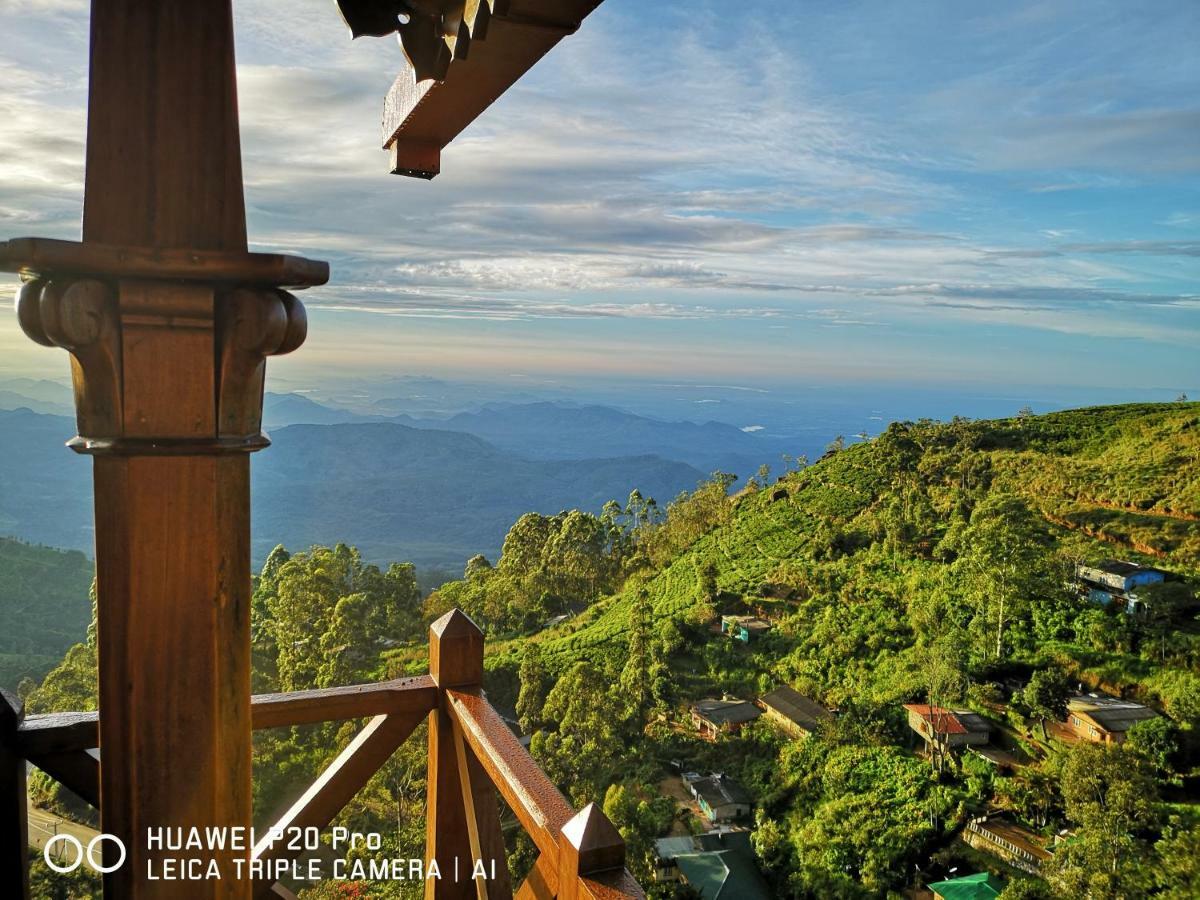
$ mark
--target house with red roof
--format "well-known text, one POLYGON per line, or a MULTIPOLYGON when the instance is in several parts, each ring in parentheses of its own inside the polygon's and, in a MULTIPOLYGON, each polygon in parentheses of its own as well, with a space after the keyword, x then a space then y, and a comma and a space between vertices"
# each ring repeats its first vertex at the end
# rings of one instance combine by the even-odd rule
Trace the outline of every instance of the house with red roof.
POLYGON ((983 717, 969 710, 954 710, 930 704, 905 704, 904 709, 908 712, 908 725, 929 744, 944 749, 988 744, 991 728, 983 717))

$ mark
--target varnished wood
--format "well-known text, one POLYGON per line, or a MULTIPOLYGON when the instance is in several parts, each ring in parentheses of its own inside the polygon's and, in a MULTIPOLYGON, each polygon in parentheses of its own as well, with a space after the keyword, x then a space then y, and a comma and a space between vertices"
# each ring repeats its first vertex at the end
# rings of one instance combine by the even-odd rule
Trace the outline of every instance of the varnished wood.
MULTIPOLYGON (((424 718, 422 713, 392 713, 374 717, 357 735, 296 802, 275 824, 276 833, 289 834, 289 829, 326 828, 340 811, 371 778, 424 718)), ((287 841, 272 841, 268 831, 254 849, 253 859, 263 861, 293 858, 296 853, 289 848, 287 841)), ((260 880, 255 887, 255 897, 270 898, 273 892, 273 880, 260 880)))
POLYGON ((329 277, 329 263, 294 256, 234 251, 162 248, 151 246, 128 246, 27 237, 0 242, 0 271, 20 272, 27 279, 57 276, 123 278, 154 280, 182 280, 242 286, 280 287, 298 289, 325 284, 329 277))
MULTIPOLYGON (((378 683, 253 696, 251 703, 253 729, 271 728, 366 717, 395 712, 424 715, 437 706, 437 689, 430 677, 426 675, 378 683)), ((97 712, 69 712, 26 716, 16 734, 17 749, 27 758, 86 750, 97 747, 99 739, 97 712)))
POLYGON ((380 683, 257 696, 252 699, 252 721, 255 729, 289 726, 325 721, 365 717, 388 713, 415 713, 422 717, 437 706, 437 690, 431 678, 427 675, 380 683))
MULTIPOLYGON (((215 858, 226 878, 201 881, 151 881, 147 867, 172 851, 147 849, 146 828, 155 826, 242 827, 250 822, 249 458, 241 454, 164 457, 106 456, 94 460, 95 487, 101 776, 101 829, 124 840, 129 860, 103 880, 106 898, 247 898, 251 884, 236 881, 232 850, 195 854, 215 858)), ((247 248, 238 133, 232 18, 230 0, 167 3, 138 0, 93 0, 83 231, 85 244, 245 254, 247 248)), ((120 389, 116 434, 82 434, 84 438, 202 439, 217 438, 215 283, 118 278, 120 389)), ((75 381, 85 389, 92 375, 85 362, 75 381)))
POLYGON ((638 900, 645 897, 645 893, 628 869, 617 869, 585 877, 580 880, 580 888, 581 896, 594 900, 638 900))
POLYGON ((516 900, 554 900, 556 895, 557 875, 554 864, 555 859, 540 854, 537 860, 514 896, 516 900))
POLYGON ((99 746, 98 713, 94 712, 71 712, 33 715, 27 716, 18 730, 15 738, 18 751, 27 758, 50 754, 87 750, 99 746))
POLYGON ((149 864, 167 852, 147 849, 144 829, 153 826, 237 826, 249 822, 250 736, 249 630, 249 459, 239 455, 223 457, 102 457, 95 460, 100 669, 100 742, 106 762, 102 767, 102 829, 126 839, 130 863, 107 878, 105 891, 117 897, 177 897, 242 896, 233 879, 232 851, 212 853, 227 874, 219 890, 207 882, 158 883, 143 879, 149 864))
POLYGON ((66 752, 46 754, 30 758, 30 762, 68 788, 83 800, 98 809, 100 805, 99 764, 98 750, 76 750, 66 752))
POLYGON ((147 2, 143 0, 92 0, 91 39, 83 240, 89 243, 143 247, 245 252, 246 235, 235 74, 231 5, 229 0, 195 0, 185 3, 147 2))
POLYGON ((560 834, 558 860, 558 897, 562 900, 580 900, 589 896, 590 890, 583 882, 583 878, 609 872, 620 872, 624 870, 625 845, 617 830, 595 803, 590 803, 563 826, 560 834))
MULTIPOLYGON (((470 767, 467 756, 467 752, 459 726, 452 720, 452 724, 456 763, 459 777, 460 793, 462 799, 467 836, 472 859, 477 860, 483 859, 480 836, 480 831, 475 802, 475 791, 470 779, 470 767)), ((488 893, 483 880, 475 880, 474 884, 477 900, 487 900, 488 893)))
POLYGON ((552 861, 556 860, 561 830, 574 815, 571 806, 537 764, 493 707, 477 693, 459 690, 447 691, 448 708, 461 727, 464 739, 542 854, 552 861))
POLYGON ((443 80, 417 80, 411 67, 400 73, 385 98, 383 122, 383 147, 391 152, 392 172, 432 178, 440 168, 439 152, 480 115, 564 37, 574 31, 583 19, 599 5, 600 0, 512 0, 505 14, 491 16, 485 41, 471 41, 469 56, 452 62, 443 80))
POLYGON ((485 882, 486 896, 492 900, 507 900, 512 894, 495 792, 485 770, 465 742, 455 742, 454 725, 448 709, 448 686, 476 687, 483 681, 483 636, 478 627, 460 610, 452 610, 430 627, 430 674, 442 695, 440 706, 429 717, 429 764, 427 780, 426 860, 436 860, 443 878, 425 880, 426 900, 470 900, 477 897, 477 887, 471 879, 475 858, 481 858, 489 872, 494 861, 498 878, 485 882), (472 842, 462 793, 469 783, 477 838, 472 842), (460 750, 468 772, 461 772, 460 750), (476 844, 478 855, 472 850, 472 843, 476 844))
POLYGON ((477 686, 482 684, 483 672, 483 635, 478 626, 461 610, 455 609, 442 616, 430 626, 430 676, 439 689, 444 689, 462 686, 477 686))
POLYGON ((216 433, 223 438, 256 436, 260 434, 267 356, 286 353, 299 347, 307 334, 307 318, 303 307, 292 295, 280 290, 255 290, 241 288, 221 294, 217 299, 216 320, 216 340, 218 352, 216 433))
POLYGON ((28 856, 26 763, 16 747, 16 733, 23 717, 23 706, 15 696, 0 690, 0 897, 29 898, 27 860, 28 856))

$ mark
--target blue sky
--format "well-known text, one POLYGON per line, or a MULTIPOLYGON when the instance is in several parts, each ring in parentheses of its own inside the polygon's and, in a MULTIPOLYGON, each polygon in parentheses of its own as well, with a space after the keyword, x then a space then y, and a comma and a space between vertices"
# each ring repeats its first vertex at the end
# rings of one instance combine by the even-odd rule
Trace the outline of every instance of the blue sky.
MULTIPOLYGON (((393 40, 349 40, 329 1, 236 3, 249 227, 254 246, 331 260, 334 281, 304 298, 311 315, 310 342, 295 356, 272 363, 275 376, 295 386, 352 374, 612 376, 771 384, 829 381, 1198 390, 1200 378, 1200 6, 1194 2, 867 3, 671 0, 610 0, 443 154, 442 176, 430 183, 387 176, 378 134, 381 100, 403 60, 393 40)), ((78 237, 81 204, 87 30, 85 5, 71 0, 0 6, 0 234, 78 237)), ((8 315, 0 318, 0 374, 62 375, 66 360, 25 340, 8 315)))

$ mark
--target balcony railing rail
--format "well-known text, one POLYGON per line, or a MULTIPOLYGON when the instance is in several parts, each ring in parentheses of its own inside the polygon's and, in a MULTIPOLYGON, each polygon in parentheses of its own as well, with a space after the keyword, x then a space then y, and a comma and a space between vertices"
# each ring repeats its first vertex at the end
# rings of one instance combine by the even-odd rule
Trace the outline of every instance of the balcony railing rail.
MULTIPOLYGON (((594 803, 576 813, 492 706, 483 691, 483 633, 464 613, 455 609, 430 626, 430 674, 381 683, 253 696, 251 707, 254 730, 341 720, 368 719, 361 730, 275 824, 275 829, 325 828, 423 721, 429 720, 426 864, 436 859, 443 878, 427 880, 426 899, 445 900, 452 898, 547 900, 642 898, 645 894, 626 867, 624 840, 594 803), (524 882, 514 892, 506 861, 497 790, 531 838, 540 854, 524 882), (471 871, 475 860, 498 860, 496 878, 452 880, 447 873, 471 871)), ((28 898, 26 764, 31 763, 99 809, 99 719, 95 711, 23 716, 19 702, 5 694, 0 700, 0 799, 0 895, 28 898)), ((264 838, 252 852, 268 872, 273 862, 290 859, 300 851, 264 838)), ((260 898, 291 895, 283 886, 265 878, 248 886, 245 896, 260 898)))

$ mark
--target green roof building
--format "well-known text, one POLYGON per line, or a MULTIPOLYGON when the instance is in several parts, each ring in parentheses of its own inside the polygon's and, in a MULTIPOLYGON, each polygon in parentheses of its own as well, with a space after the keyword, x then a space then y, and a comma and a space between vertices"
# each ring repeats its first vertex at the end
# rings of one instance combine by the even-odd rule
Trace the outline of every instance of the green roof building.
POLYGON ((994 900, 1003 890, 1006 884, 1003 880, 987 872, 983 872, 950 880, 934 883, 927 886, 938 900, 994 900))
POLYGON ((664 838, 656 841, 655 881, 681 881, 695 888, 705 900, 771 900, 772 895, 758 868, 747 830, 732 832, 711 832, 701 835, 664 838))

